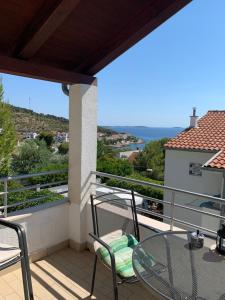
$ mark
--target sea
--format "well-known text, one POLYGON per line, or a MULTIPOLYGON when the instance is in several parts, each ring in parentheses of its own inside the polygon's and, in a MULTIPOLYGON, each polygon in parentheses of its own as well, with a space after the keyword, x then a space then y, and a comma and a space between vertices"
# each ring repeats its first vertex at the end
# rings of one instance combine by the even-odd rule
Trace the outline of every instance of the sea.
POLYGON ((155 127, 135 126, 103 126, 109 128, 117 132, 124 133, 129 133, 134 136, 138 138, 140 138, 144 140, 144 144, 131 144, 129 148, 133 150, 139 148, 139 149, 143 149, 145 145, 145 143, 150 142, 148 141, 158 140, 162 138, 172 138, 176 136, 179 133, 184 130, 184 128, 178 127, 155 127))

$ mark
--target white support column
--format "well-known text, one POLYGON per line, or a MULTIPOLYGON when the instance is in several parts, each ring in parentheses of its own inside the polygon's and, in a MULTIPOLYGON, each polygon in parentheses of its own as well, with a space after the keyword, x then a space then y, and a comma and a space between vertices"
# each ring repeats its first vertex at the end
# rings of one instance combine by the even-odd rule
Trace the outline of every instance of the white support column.
POLYGON ((96 170, 97 133, 97 86, 96 82, 91 85, 83 84, 77 84, 70 86, 69 97, 69 139, 70 143, 69 152, 69 185, 68 187, 69 197, 71 204, 69 218, 69 224, 70 246, 78 250, 82 250, 86 246, 87 236, 87 202, 90 196, 90 182, 95 181, 95 176, 89 173, 96 170))

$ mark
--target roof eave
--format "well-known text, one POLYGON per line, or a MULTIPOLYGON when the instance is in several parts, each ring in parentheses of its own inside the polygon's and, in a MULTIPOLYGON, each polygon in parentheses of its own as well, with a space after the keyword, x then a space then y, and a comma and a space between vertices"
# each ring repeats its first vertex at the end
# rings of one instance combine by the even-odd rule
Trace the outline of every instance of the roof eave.
POLYGON ((205 167, 204 164, 201 168, 206 171, 208 171, 221 172, 225 173, 225 168, 221 168, 211 167, 205 167))
POLYGON ((208 149, 204 149, 188 148, 184 148, 168 147, 164 147, 166 151, 167 150, 181 151, 196 152, 212 153, 216 153, 219 151, 215 149, 213 150, 208 149))

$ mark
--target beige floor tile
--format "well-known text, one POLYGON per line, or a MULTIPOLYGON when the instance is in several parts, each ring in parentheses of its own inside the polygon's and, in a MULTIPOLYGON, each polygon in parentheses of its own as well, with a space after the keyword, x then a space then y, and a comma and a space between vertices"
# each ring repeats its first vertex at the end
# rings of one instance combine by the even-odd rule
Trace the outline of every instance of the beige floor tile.
POLYGON ((1 278, 1 282, 0 295, 2 296, 6 296, 12 294, 14 291, 9 285, 3 278, 1 278))
POLYGON ((56 294, 55 291, 51 286, 51 289, 49 285, 49 289, 47 288, 34 287, 34 294, 37 295, 40 299, 47 300, 57 299, 58 296, 60 300, 60 296, 57 292, 56 294))
POLYGON ((17 279, 14 280, 8 283, 9 285, 13 290, 13 291, 17 293, 18 295, 23 296, 24 292, 23 291, 23 286, 22 281, 21 281, 17 279))
POLYGON ((15 293, 8 295, 5 297, 5 300, 22 300, 24 299, 15 293))
POLYGON ((54 285, 52 288, 61 296, 61 299, 67 299, 65 300, 74 299, 78 299, 76 300, 80 299, 79 295, 79 291, 77 289, 76 292, 70 291, 67 290, 58 285, 54 285))
POLYGON ((4 280, 8 283, 12 281, 17 279, 17 278, 11 271, 11 273, 4 275, 4 280))
MULTIPOLYGON (((31 265, 32 280, 35 300, 51 300, 55 299, 59 300, 63 299, 86 300, 96 299, 97 300, 109 300, 113 299, 112 288, 112 281, 111 272, 104 267, 101 263, 98 263, 95 285, 94 295, 90 298, 90 292, 93 263, 93 255, 89 251, 85 251, 78 253, 71 249, 65 249, 51 255, 32 264, 31 265)), ((2 299, 6 300, 11 299, 15 300, 20 299, 24 299, 23 292, 23 288, 21 270, 17 269, 7 274, 1 276, 0 300, 2 299)), ((119 300, 142 300, 155 299, 139 284, 137 285, 119 286, 119 300)))

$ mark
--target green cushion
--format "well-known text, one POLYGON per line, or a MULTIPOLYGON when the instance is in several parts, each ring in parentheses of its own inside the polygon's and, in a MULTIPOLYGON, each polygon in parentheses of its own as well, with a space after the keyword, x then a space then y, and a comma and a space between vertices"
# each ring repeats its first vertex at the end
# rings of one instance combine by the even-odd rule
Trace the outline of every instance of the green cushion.
MULTIPOLYGON (((114 254, 115 258, 116 272, 122 277, 127 278, 131 277, 135 275, 132 264, 132 257, 133 249, 138 243, 138 242, 133 235, 129 234, 130 235, 125 235, 121 236, 121 238, 115 240, 109 243, 109 245, 111 248, 114 254)), ((104 247, 100 247, 98 251, 102 259, 107 265, 111 266, 111 261, 110 256, 108 250, 104 247)))

